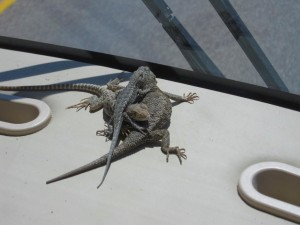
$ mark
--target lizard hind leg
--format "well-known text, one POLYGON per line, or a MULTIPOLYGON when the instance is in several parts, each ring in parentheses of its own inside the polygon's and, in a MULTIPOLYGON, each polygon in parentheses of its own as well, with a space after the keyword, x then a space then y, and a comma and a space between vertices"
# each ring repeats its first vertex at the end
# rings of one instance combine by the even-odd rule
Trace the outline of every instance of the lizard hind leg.
MULTIPOLYGON (((144 143, 145 136, 140 133, 136 131, 132 131, 124 140, 121 144, 117 146, 113 153, 112 158, 112 162, 113 162, 134 153, 140 149, 135 149, 139 146, 144 143)), ((46 184, 49 184, 55 182, 75 176, 92 170, 101 167, 105 166, 107 162, 108 154, 106 154, 101 157, 83 166, 66 173, 47 181, 46 184)))
POLYGON ((166 156, 166 160, 168 163, 169 157, 169 155, 172 154, 176 155, 178 158, 181 165, 182 163, 182 159, 187 159, 187 157, 185 153, 185 149, 183 148, 179 148, 178 146, 174 147, 170 147, 170 135, 168 130, 166 129, 162 129, 164 130, 160 130, 154 131, 158 133, 157 135, 161 135, 161 150, 166 156))

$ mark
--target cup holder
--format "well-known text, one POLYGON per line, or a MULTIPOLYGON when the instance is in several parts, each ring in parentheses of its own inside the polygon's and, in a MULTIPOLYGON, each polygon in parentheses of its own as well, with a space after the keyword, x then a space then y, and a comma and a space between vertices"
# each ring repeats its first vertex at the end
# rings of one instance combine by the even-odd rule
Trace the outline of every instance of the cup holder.
POLYGON ((250 205, 256 208, 275 215, 295 222, 300 223, 300 169, 283 163, 275 162, 266 162, 253 165, 247 168, 241 175, 238 185, 238 191, 243 200, 250 205))
POLYGON ((0 94, 0 134, 15 136, 31 134, 43 128, 47 125, 51 118, 51 112, 49 106, 45 103, 39 100, 8 95, 0 94))

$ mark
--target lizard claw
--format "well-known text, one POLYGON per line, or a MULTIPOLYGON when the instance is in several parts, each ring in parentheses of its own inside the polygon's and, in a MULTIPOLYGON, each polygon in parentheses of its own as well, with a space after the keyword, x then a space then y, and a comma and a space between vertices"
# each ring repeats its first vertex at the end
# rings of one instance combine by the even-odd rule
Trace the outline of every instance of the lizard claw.
POLYGON ((183 148, 179 148, 177 145, 176 147, 172 147, 168 148, 166 152, 167 152, 166 161, 167 163, 168 161, 170 153, 171 154, 173 154, 177 155, 177 156, 179 160, 180 164, 182 164, 182 158, 186 160, 187 158, 187 157, 185 153, 185 149, 183 148))
POLYGON ((69 109, 74 108, 76 109, 76 113, 77 112, 84 108, 86 110, 90 105, 89 98, 85 98, 81 100, 80 103, 73 105, 70 106, 65 109, 69 109))
POLYGON ((86 98, 82 99, 80 102, 80 103, 67 107, 67 109, 74 108, 75 108, 77 112, 83 109, 87 110, 89 107, 89 111, 92 112, 94 112, 99 110, 103 108, 103 103, 98 99, 100 99, 97 95, 93 95, 93 96, 86 98))
POLYGON ((98 136, 102 136, 106 137, 105 141, 108 141, 109 140, 110 132, 109 134, 108 129, 102 129, 104 130, 100 130, 96 131, 96 135, 98 136))
POLYGON ((183 93, 183 98, 185 98, 187 103, 193 104, 195 100, 198 100, 199 98, 199 97, 196 93, 192 93, 190 92, 187 96, 184 94, 183 93))
POLYGON ((116 78, 114 80, 110 80, 107 84, 107 89, 108 89, 114 92, 123 88, 123 87, 119 85, 120 83, 121 81, 122 83, 122 79, 116 78))
POLYGON ((130 134, 131 130, 129 129, 124 129, 126 130, 122 130, 122 134, 125 138, 126 137, 130 134))
POLYGON ((96 135, 98 136, 102 136, 106 137, 106 141, 108 141, 112 135, 112 131, 113 132, 111 128, 112 127, 109 127, 106 123, 105 126, 106 128, 105 129, 96 131, 96 135))
POLYGON ((97 136, 107 136, 107 129, 102 129, 104 130, 97 130, 96 133, 97 136))

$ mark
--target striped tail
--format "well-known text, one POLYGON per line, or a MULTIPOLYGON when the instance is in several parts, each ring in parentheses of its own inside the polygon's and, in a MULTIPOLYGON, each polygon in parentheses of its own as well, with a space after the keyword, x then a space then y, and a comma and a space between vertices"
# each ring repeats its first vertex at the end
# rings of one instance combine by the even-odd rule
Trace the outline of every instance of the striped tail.
POLYGON ((27 86, 0 86, 0 90, 5 91, 60 91, 58 90, 67 91, 78 91, 85 92, 97 95, 101 95, 103 87, 93 84, 83 83, 73 84, 68 83, 64 84, 55 84, 47 85, 27 86))

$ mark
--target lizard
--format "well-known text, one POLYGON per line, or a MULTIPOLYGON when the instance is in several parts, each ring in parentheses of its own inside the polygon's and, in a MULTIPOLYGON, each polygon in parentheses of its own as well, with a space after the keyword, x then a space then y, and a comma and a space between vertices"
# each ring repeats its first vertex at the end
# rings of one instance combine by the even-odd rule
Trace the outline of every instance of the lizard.
MULTIPOLYGON (((144 134, 136 130, 132 130, 123 141, 123 142, 114 149, 111 159, 113 162, 135 152, 137 147, 143 144, 161 141, 161 150, 166 156, 166 160, 168 163, 169 155, 174 153, 178 157, 180 164, 182 164, 182 160, 187 158, 184 148, 174 147, 170 147, 170 135, 168 129, 170 122, 172 111, 172 105, 170 99, 180 102, 187 102, 192 103, 199 98, 195 93, 190 93, 186 96, 181 96, 170 94, 168 95, 161 91, 156 85, 156 79, 152 76, 148 76, 148 80, 144 81, 150 84, 155 84, 153 88, 144 96, 140 103, 145 104, 147 107, 150 114, 150 117, 147 122, 147 128, 148 132, 144 134)), ((101 157, 83 166, 61 175, 46 182, 48 184, 72 177, 106 165, 109 156, 109 152, 101 157)))
MULTIPOLYGON (((116 78, 108 83, 106 87, 98 85, 86 83, 80 83, 74 84, 70 83, 62 84, 38 85, 28 86, 0 86, 0 91, 56 91, 60 90, 65 91, 78 91, 85 92, 93 94, 91 97, 83 99, 80 103, 67 107, 67 109, 74 108, 78 111, 83 108, 87 109, 88 107, 90 112, 94 112, 99 110, 103 108, 104 114, 108 116, 112 116, 115 103, 116 99, 116 95, 121 89, 116 85, 119 84, 120 80, 116 78)), ((144 105, 135 104, 127 108, 126 112, 129 117, 130 118, 135 121, 144 121, 149 118, 149 114, 147 110, 144 105)))
POLYGON ((139 131, 144 134, 144 132, 142 132, 142 128, 132 121, 125 111, 127 106, 135 102, 140 95, 144 95, 152 89, 156 84, 155 75, 151 72, 149 68, 145 66, 141 66, 136 70, 130 78, 129 82, 126 87, 121 90, 117 96, 113 115, 109 124, 113 123, 113 129, 111 145, 108 153, 106 167, 101 181, 97 188, 98 188, 102 185, 109 170, 111 164, 111 160, 113 152, 117 145, 119 140, 119 137, 124 118, 125 118, 129 121, 131 126, 139 131), (155 82, 152 83, 146 82, 150 76, 153 77, 155 82))
MULTIPOLYGON (((94 84, 84 83, 70 83, 58 84, 42 85, 20 86, 0 86, 0 91, 59 91, 57 90, 66 91, 79 91, 93 94, 92 96, 81 100, 81 102, 77 104, 67 107, 67 109, 76 108, 77 111, 89 108, 89 112, 95 112, 103 108, 103 116, 106 118, 110 118, 112 115, 117 93, 125 87, 118 85, 122 81, 116 77, 115 79, 107 83, 106 87, 94 84)), ((149 117, 149 113, 145 105, 133 104, 126 108, 126 113, 132 120, 137 121, 146 121, 149 117)), ((110 133, 105 130, 101 130, 96 132, 97 135, 106 136, 110 133)), ((121 132, 128 132, 126 128, 121 132)), ((165 93, 167 96, 168 94, 166 91, 165 93)), ((185 101, 185 98, 182 99, 185 101)))
MULTIPOLYGON (((95 95, 85 99, 79 103, 67 108, 76 108, 78 111, 83 108, 87 109, 88 107, 90 112, 96 111, 102 108, 104 109, 104 115, 106 114, 110 116, 113 110, 113 106, 115 102, 115 92, 116 92, 125 88, 118 85, 120 82, 120 80, 116 79, 107 84, 107 88, 98 85, 92 84, 83 83, 73 84, 57 84, 47 85, 25 86, 0 86, 0 90, 9 91, 50 91, 61 90, 65 91, 69 90, 87 92, 95 95)), ((149 112, 146 106, 141 104, 133 104, 126 108, 126 112, 129 117, 137 121, 147 121, 149 117, 149 112)), ((194 94, 190 93, 186 96, 184 95, 183 97, 164 92, 164 95, 176 101, 183 102, 190 102, 193 98, 199 97, 194 94)))

